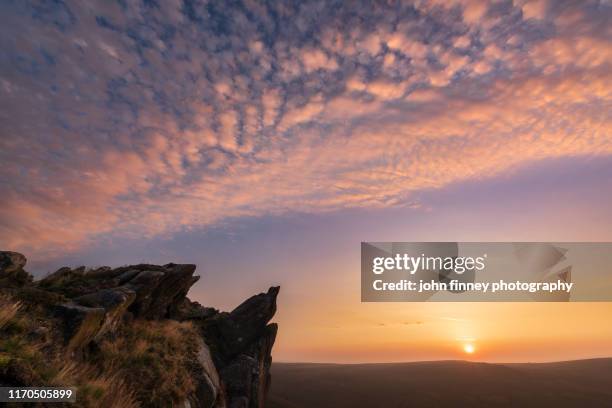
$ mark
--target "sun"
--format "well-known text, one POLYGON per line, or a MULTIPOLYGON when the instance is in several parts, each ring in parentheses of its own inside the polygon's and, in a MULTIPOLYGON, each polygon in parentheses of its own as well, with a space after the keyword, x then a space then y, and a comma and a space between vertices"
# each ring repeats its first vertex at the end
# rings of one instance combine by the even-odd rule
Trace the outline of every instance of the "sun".
POLYGON ((467 343, 468 344, 464 344, 463 348, 464 352, 468 354, 472 354, 475 352, 475 348, 473 344, 467 343))

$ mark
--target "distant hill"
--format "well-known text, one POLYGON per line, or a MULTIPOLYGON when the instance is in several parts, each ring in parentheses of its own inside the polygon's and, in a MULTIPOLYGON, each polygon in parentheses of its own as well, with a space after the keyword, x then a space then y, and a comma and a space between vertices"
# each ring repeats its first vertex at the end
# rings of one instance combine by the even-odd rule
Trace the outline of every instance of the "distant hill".
POLYGON ((273 380, 267 408, 307 408, 382 407, 389 408, 414 407, 612 407, 612 358, 549 363, 496 364, 455 361, 344 365, 330 364, 276 363, 271 367, 273 380))

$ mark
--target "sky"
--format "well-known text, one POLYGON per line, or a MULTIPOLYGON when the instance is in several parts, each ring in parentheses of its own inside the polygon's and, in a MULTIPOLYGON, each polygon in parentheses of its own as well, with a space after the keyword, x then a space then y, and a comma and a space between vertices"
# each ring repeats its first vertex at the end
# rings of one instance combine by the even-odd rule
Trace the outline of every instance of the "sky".
POLYGON ((362 304, 359 300, 359 242, 368 241, 612 241, 612 148, 611 119, 612 3, 608 1, 520 1, 310 2, 212 2, 151 0, 71 2, 3 1, 0 12, 0 247, 25 253, 31 270, 39 276, 63 265, 120 265, 145 261, 196 263, 202 278, 189 295, 202 303, 230 310, 245 298, 274 284, 282 285, 277 318, 280 331, 274 354, 276 360, 345 362, 469 358, 490 361, 542 361, 612 355, 611 304, 362 304), (462 350, 466 343, 474 344, 476 352, 468 357, 462 350))

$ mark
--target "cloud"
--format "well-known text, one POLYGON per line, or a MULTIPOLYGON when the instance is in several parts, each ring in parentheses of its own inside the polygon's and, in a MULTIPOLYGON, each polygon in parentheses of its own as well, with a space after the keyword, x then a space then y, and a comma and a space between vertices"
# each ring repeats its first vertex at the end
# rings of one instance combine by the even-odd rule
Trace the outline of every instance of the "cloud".
POLYGON ((533 0, 531 1, 526 1, 522 4, 521 8, 524 18, 528 19, 532 18, 539 19, 545 19, 548 4, 547 0, 533 0))
POLYGON ((333 58, 328 57, 324 51, 320 49, 309 49, 301 53, 300 58, 304 65, 307 72, 311 72, 319 69, 332 70, 339 68, 336 62, 333 58))
POLYGON ((249 1, 242 7, 194 2, 162 2, 124 5, 102 2, 42 8, 23 2, 2 6, 0 82, 0 161, 0 246, 43 255, 75 249, 93 240, 127 236, 148 237, 217 224, 229 218, 300 212, 336 211, 345 208, 411 205, 415 193, 465 180, 494 177, 534 161, 567 156, 612 154, 610 135, 610 33, 606 23, 612 11, 605 2, 433 2, 365 7, 351 2, 336 6, 312 2, 266 4, 249 1))

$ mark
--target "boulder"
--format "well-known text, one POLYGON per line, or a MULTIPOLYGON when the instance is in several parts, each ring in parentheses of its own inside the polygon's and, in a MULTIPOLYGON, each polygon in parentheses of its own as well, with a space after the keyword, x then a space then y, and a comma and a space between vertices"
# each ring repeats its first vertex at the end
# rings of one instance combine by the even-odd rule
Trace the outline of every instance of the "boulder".
POLYGON ((95 292, 101 289, 117 286, 116 281, 106 281, 98 279, 92 276, 88 276, 85 267, 71 268, 67 267, 63 267, 48 275, 39 281, 36 285, 41 288, 61 294, 70 298, 72 298, 95 292))
POLYGON ((103 289, 97 292, 81 296, 73 299, 77 303, 83 306, 92 307, 102 307, 108 311, 113 310, 122 305, 129 304, 135 298, 136 294, 133 290, 125 287, 118 287, 111 289, 103 289))
POLYGON ((94 293, 81 296, 74 299, 75 302, 82 306, 91 307, 95 308, 99 307, 103 308, 105 312, 104 319, 102 326, 95 337, 98 338, 104 334, 116 328, 121 321, 125 313, 136 297, 136 293, 131 289, 124 287, 120 287, 112 289, 104 289, 94 293))
POLYGON ((0 251, 0 272, 8 274, 23 268, 26 264, 27 260, 25 256, 19 253, 10 251, 0 251))
POLYGON ((126 282, 126 286, 136 292, 136 298, 130 308, 135 317, 139 317, 149 319, 160 319, 167 318, 173 311, 176 306, 185 298, 187 293, 191 287, 200 278, 193 275, 197 266, 189 264, 166 264, 160 270, 160 266, 154 269, 141 271, 126 282))
POLYGON ((105 317, 105 310, 101 307, 87 307, 70 303, 65 303, 55 307, 54 314, 62 323, 62 333, 65 345, 70 352, 82 348, 93 340, 99 333, 102 328, 105 317))
POLYGON ((171 307, 169 317, 170 318, 180 321, 189 321, 200 322, 211 318, 220 312, 217 309, 203 306, 197 302, 192 301, 185 297, 182 301, 178 302, 171 307))
MULTIPOLYGON (((117 268, 101 267, 95 269, 87 270, 83 267, 73 269, 64 267, 49 275, 36 284, 39 288, 61 294, 71 299, 79 299, 78 303, 84 305, 100 301, 105 302, 109 301, 113 304, 106 304, 105 309, 110 310, 109 307, 115 310, 116 303, 126 304, 125 293, 130 292, 129 310, 135 318, 156 319, 163 319, 178 313, 178 308, 188 302, 186 295, 190 288, 200 277, 194 276, 196 265, 184 264, 169 264, 161 266, 157 265, 140 264, 117 268)), ((202 316, 202 309, 190 307, 191 311, 202 316)), ((211 315, 208 310, 204 315, 211 315)))
POLYGON ((19 253, 10 251, 0 251, 0 287, 20 287, 32 282, 32 276, 23 269, 25 267, 27 260, 25 256, 19 253))

